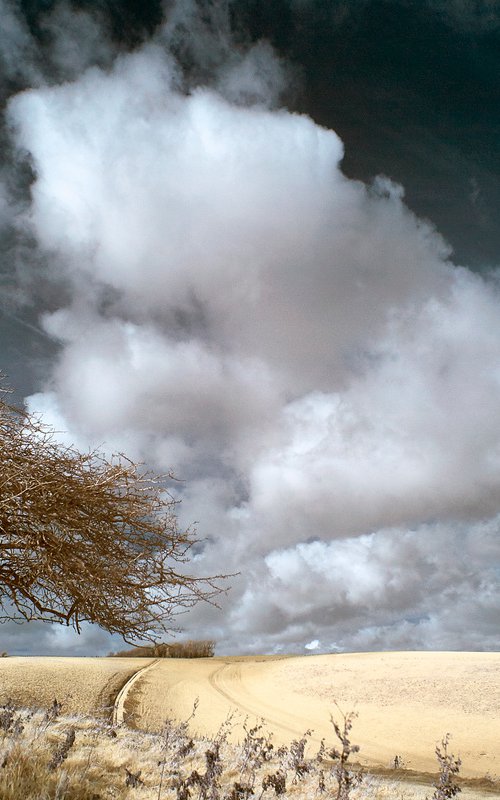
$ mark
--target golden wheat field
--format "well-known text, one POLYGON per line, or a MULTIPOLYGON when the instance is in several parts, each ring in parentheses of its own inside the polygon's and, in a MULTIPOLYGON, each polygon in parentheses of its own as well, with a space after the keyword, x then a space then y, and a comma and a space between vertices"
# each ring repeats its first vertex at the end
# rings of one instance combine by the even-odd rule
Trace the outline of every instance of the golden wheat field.
POLYGON ((65 713, 97 714, 109 714, 109 707, 113 705, 115 697, 125 682, 140 668, 150 663, 151 659, 143 659, 48 657, 18 657, 0 658, 0 705, 10 699, 18 706, 46 708, 56 699, 61 703, 65 713))
POLYGON ((236 743, 243 738, 245 717, 251 723, 262 718, 276 745, 288 743, 311 728, 310 752, 316 751, 323 736, 331 746, 336 742, 329 714, 339 719, 339 710, 356 712, 351 739, 362 748, 355 758, 371 771, 390 774, 396 755, 405 768, 420 774, 436 772, 435 747, 448 731, 451 735, 451 750, 462 759, 461 775, 478 781, 490 777, 500 786, 500 653, 465 653, 394 652, 296 657, 222 657, 206 659, 152 659, 12 657, 0 660, 0 703, 9 697, 21 705, 47 707, 56 696, 66 713, 94 713, 110 707, 129 678, 140 670, 144 671, 121 692, 121 717, 127 725, 147 732, 162 732, 166 717, 180 722, 190 716, 196 697, 200 702, 189 729, 194 734, 212 738, 229 714, 233 714, 230 740, 236 743))

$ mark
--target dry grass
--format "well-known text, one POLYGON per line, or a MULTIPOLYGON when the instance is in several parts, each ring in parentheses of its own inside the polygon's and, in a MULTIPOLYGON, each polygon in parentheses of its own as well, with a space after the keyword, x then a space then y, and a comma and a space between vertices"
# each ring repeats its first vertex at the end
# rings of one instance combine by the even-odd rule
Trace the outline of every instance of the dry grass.
POLYGON ((49 707, 55 698, 62 704, 64 713, 102 714, 106 715, 118 692, 123 685, 137 670, 151 662, 151 659, 72 658, 44 657, 11 657, 0 659, 0 704, 4 704, 9 698, 19 706, 30 707, 34 706, 49 707))
MULTIPOLYGON (((431 776, 424 786, 403 782, 398 771, 390 780, 367 775, 358 781, 358 770, 350 765, 351 754, 355 748, 350 745, 350 730, 336 711, 340 737, 332 730, 331 742, 310 760, 304 757, 304 746, 308 733, 288 746, 274 750, 265 728, 246 726, 246 735, 240 747, 227 742, 232 722, 228 720, 212 739, 192 740, 187 724, 176 725, 167 721, 161 734, 147 734, 121 726, 114 728, 102 720, 81 716, 59 716, 57 708, 37 712, 0 707, 0 800, 124 800, 132 798, 140 800, 268 800, 278 797, 284 800, 315 800, 331 798, 342 800, 422 800, 426 797, 437 797, 431 776), (332 745, 338 744, 338 754, 333 754, 332 745), (345 747, 346 730, 348 743, 345 747)), ((476 800, 489 796, 486 790, 463 787, 462 800, 476 800)))

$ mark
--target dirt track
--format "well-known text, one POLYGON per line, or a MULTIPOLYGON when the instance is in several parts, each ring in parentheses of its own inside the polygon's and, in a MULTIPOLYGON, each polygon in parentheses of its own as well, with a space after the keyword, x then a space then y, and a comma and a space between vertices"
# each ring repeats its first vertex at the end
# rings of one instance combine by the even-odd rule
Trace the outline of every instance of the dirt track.
POLYGON ((435 772, 434 747, 448 731, 452 734, 451 749, 462 758, 462 775, 471 777, 500 776, 500 653, 370 653, 282 658, 225 658, 190 660, 162 660, 135 682, 125 701, 126 712, 134 713, 137 727, 160 731, 167 716, 182 720, 190 716, 195 698, 199 697, 199 706, 191 729, 202 734, 213 734, 231 711, 236 712, 233 739, 242 738, 242 721, 248 716, 251 722, 264 717, 276 743, 286 743, 312 728, 314 746, 324 736, 333 744, 333 730, 329 714, 339 717, 336 701, 344 712, 355 710, 358 714, 352 733, 352 740, 361 746, 360 760, 368 766, 389 767, 397 754, 409 768, 423 772, 435 772))
POLYGON ((143 677, 145 673, 153 668, 158 663, 159 659, 155 659, 154 661, 139 669, 129 678, 118 693, 115 700, 113 709, 112 718, 113 724, 122 724, 125 720, 125 702, 134 684, 143 677))

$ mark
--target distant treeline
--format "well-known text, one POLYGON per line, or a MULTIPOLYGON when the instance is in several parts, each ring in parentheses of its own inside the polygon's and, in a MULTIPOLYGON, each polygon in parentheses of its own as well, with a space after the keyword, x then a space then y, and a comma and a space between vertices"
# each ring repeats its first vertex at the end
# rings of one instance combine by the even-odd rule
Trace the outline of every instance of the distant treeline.
POLYGON ((190 640, 185 642, 171 643, 160 643, 155 645, 136 647, 130 649, 108 654, 108 657, 118 657, 137 658, 142 657, 169 658, 205 658, 214 656, 215 642, 211 640, 190 640))

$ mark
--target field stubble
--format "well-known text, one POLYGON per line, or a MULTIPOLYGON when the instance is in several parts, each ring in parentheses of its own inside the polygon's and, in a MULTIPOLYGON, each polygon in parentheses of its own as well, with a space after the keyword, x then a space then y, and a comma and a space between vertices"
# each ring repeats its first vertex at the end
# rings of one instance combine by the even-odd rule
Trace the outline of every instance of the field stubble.
POLYGON ((48 708, 56 698, 62 706, 65 713, 88 714, 109 716, 116 696, 121 688, 138 669, 151 663, 152 659, 146 659, 47 657, 13 657, 0 659, 0 706, 11 700, 18 706, 48 708))
POLYGON ((199 735, 210 735, 232 709, 240 713, 231 738, 236 743, 242 736, 241 720, 247 715, 254 722, 263 717, 277 744, 285 744, 308 728, 314 729, 310 748, 319 746, 321 738, 331 736, 330 713, 335 701, 344 709, 357 711, 356 740, 361 748, 362 762, 371 769, 388 767, 399 754, 408 769, 429 774, 435 770, 434 747, 448 731, 452 734, 453 747, 462 757, 462 775, 478 779, 487 775, 500 779, 500 653, 429 653, 393 652, 259 659, 249 657, 202 659, 191 662, 180 660, 163 660, 140 681, 129 695, 125 707, 130 723, 148 731, 159 731, 167 714, 178 720, 188 717, 194 697, 200 697, 199 708, 191 729, 199 735))
MULTIPOLYGON (((221 750, 220 796, 232 800, 248 800, 250 793, 230 794, 228 790, 242 779, 242 749, 247 731, 260 717, 266 717, 265 737, 272 733, 275 755, 281 743, 299 742, 307 728, 315 729, 305 740, 304 758, 312 758, 316 768, 289 782, 283 798, 336 797, 319 791, 319 762, 314 760, 323 735, 329 748, 335 741, 330 715, 335 708, 357 711, 352 740, 361 747, 360 760, 372 774, 350 790, 351 799, 375 800, 393 796, 401 800, 430 798, 436 765, 433 749, 449 729, 453 735, 450 748, 462 758, 462 774, 473 780, 462 784, 463 798, 489 797, 499 790, 497 763, 500 741, 500 654, 455 654, 389 653, 377 654, 275 658, 223 658, 191 660, 163 659, 135 683, 125 702, 125 725, 109 729, 111 701, 134 672, 152 663, 151 659, 8 658, 0 661, 0 704, 10 697, 19 705, 49 708, 56 696, 66 714, 79 712, 73 719, 57 719, 28 751, 33 758, 38 748, 41 763, 66 745, 69 729, 76 730, 76 742, 71 744, 60 768, 68 781, 84 768, 96 786, 108 774, 112 776, 110 792, 97 793, 101 798, 125 796, 175 798, 202 797, 202 784, 185 787, 191 794, 180 795, 179 777, 175 778, 175 744, 177 733, 167 746, 167 731, 183 730, 184 744, 194 741, 183 756, 183 775, 206 775, 206 754, 217 740, 216 729, 225 730, 221 750), (201 699, 195 716, 188 725, 178 725, 190 717, 195 696, 201 699), (80 717, 82 713, 101 714, 101 723, 80 717), (392 769, 396 755, 407 770, 392 769), (224 726, 230 712, 236 710, 229 725, 224 726)), ((73 800, 92 800, 93 795, 57 793, 48 796, 73 800)), ((263 765, 270 775, 276 774, 276 761, 263 765)), ((271 782, 263 798, 278 796, 271 782)), ((3 749, 13 744, 4 734, 3 749)), ((2 800, 18 798, 3 791, 2 800)), ((30 792, 22 791, 23 800, 31 800, 30 792)))

